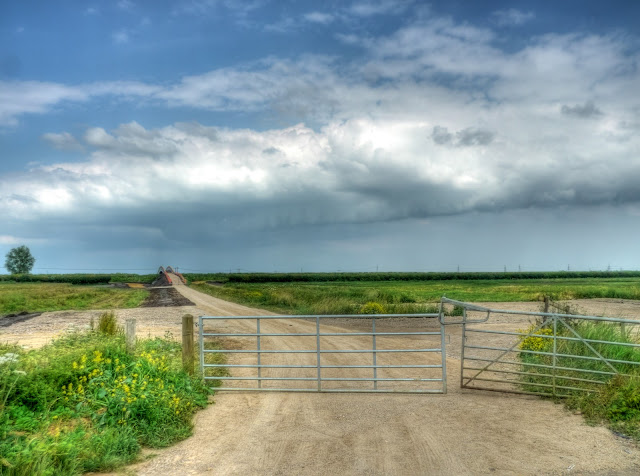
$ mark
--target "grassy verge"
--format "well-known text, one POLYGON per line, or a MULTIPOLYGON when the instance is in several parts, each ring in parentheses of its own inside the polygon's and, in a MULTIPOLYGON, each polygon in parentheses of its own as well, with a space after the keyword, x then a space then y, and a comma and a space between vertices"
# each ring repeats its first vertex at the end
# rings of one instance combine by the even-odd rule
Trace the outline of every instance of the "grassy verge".
POLYGON ((341 286, 334 284, 272 284, 266 285, 248 284, 228 284, 224 286, 214 286, 204 283, 193 283, 191 287, 204 293, 227 300, 286 314, 352 314, 365 313, 367 305, 376 307, 376 313, 428 313, 437 312, 437 305, 433 302, 419 302, 409 292, 391 292, 378 283, 374 286, 364 286, 360 283, 341 286))
POLYGON ((141 289, 121 289, 104 287, 78 286, 67 284, 39 283, 0 283, 0 315, 21 312, 36 312, 62 310, 107 309, 124 308, 131 308, 139 306, 148 295, 148 291, 141 289))
POLYGON ((144 283, 149 284, 153 282, 158 276, 158 274, 148 274, 144 275, 125 273, 117 273, 111 275, 109 282, 114 283, 144 283))
POLYGON ((126 354, 122 333, 111 336, 95 332, 70 335, 55 341, 49 346, 28 352, 9 346, 0 347, 0 474, 15 475, 48 474, 73 475, 89 471, 106 471, 134 461, 142 446, 164 447, 191 435, 193 412, 206 406, 210 390, 197 379, 182 372, 180 344, 169 338, 138 340, 135 355, 126 354))
POLYGON ((554 363, 552 356, 543 354, 553 350, 553 331, 552 324, 545 325, 532 336, 524 338, 519 346, 523 372, 529 373, 521 377, 521 385, 524 391, 549 391, 551 385, 556 385, 558 393, 566 395, 565 403, 569 408, 580 411, 590 423, 604 423, 613 430, 640 441, 640 349, 624 344, 638 344, 638 336, 613 323, 570 320, 569 325, 584 339, 590 340, 591 349, 581 340, 563 340, 577 336, 561 323, 557 324, 556 365, 562 369, 546 368, 554 363), (593 350, 608 360, 632 362, 633 363, 610 362, 611 367, 599 359, 593 359, 596 355, 593 350), (606 344, 591 341, 606 341, 606 344))
POLYGON ((443 295, 463 301, 482 302, 535 301, 547 295, 556 300, 602 297, 613 297, 631 299, 640 299, 640 278, 583 278, 582 279, 508 280, 386 281, 372 281, 300 283, 227 283, 222 286, 214 286, 203 283, 192 283, 194 288, 213 296, 251 306, 264 308, 277 312, 300 314, 337 314, 357 312, 366 302, 377 302, 385 308, 385 312, 430 312, 443 295))

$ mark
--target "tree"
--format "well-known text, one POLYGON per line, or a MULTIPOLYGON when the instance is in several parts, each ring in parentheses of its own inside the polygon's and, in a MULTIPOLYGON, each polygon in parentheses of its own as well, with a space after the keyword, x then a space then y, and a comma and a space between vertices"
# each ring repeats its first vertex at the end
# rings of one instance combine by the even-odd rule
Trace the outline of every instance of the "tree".
POLYGON ((35 260, 28 247, 23 245, 10 250, 6 255, 5 267, 13 274, 28 274, 34 266, 35 260))

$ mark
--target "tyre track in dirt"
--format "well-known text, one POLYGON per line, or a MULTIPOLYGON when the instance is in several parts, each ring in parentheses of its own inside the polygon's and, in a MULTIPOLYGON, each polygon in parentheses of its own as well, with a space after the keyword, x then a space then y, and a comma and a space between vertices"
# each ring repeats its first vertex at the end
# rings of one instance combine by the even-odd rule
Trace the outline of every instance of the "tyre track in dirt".
MULTIPOLYGON (((445 395, 275 393, 245 393, 219 392, 215 398, 215 404, 197 414, 193 436, 170 448, 153 451, 158 454, 148 461, 132 466, 132 470, 141 475, 178 474, 280 474, 284 475, 383 474, 522 474, 638 474, 640 470, 640 454, 633 444, 615 436, 604 427, 587 427, 581 416, 569 414, 561 405, 531 397, 463 391, 456 387, 459 376, 459 360, 447 358, 449 393, 445 395)), ((210 315, 267 315, 271 313, 219 300, 183 286, 175 286, 182 294, 196 304, 198 310, 210 315)), ((271 322, 272 328, 292 332, 305 332, 316 325, 303 321, 271 322)), ((242 333, 256 328, 249 322, 231 324, 242 333)), ((316 357, 290 354, 292 362, 300 363, 316 357)), ((290 348, 293 344, 285 338, 279 341, 279 348, 290 348)), ((360 342, 347 343, 348 348, 359 348, 360 342)), ((395 346, 402 340, 392 337, 395 346)), ((346 338, 339 345, 344 349, 346 338)))

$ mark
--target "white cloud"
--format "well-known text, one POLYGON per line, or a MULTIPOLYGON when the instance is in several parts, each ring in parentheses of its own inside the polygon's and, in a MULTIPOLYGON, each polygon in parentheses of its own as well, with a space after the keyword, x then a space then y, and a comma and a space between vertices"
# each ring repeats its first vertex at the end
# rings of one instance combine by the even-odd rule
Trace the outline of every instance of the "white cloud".
POLYGON ((116 5, 119 9, 123 10, 128 11, 132 10, 135 6, 134 2, 130 0, 119 0, 116 5))
POLYGON ((508 107, 487 109, 485 104, 471 104, 467 98, 446 97, 428 111, 412 93, 399 108, 414 107, 410 114, 395 115, 390 111, 378 117, 353 116, 350 120, 329 121, 319 131, 300 125, 265 131, 206 127, 196 123, 178 124, 158 129, 147 129, 134 121, 109 132, 99 127, 87 129, 84 139, 94 150, 83 162, 53 164, 0 182, 0 205, 13 219, 62 218, 80 222, 91 219, 96 210, 110 210, 104 219, 119 225, 128 220, 141 221, 162 211, 165 220, 177 219, 188 210, 207 210, 212 224, 225 222, 228 229, 259 229, 310 224, 375 222, 479 211, 570 205, 605 205, 609 203, 636 203, 640 198, 634 179, 640 172, 640 164, 634 154, 640 145, 640 138, 634 136, 625 145, 610 139, 609 131, 596 121, 573 121, 557 112, 553 121, 543 112, 514 110, 508 107))
POLYGON ((83 148, 78 142, 71 134, 67 132, 61 133, 46 133, 42 135, 42 139, 49 143, 53 147, 57 149, 64 150, 79 150, 83 148))
POLYGON ((85 15, 98 15, 100 14, 100 10, 96 7, 88 7, 85 11, 85 15))
POLYGON ((329 24, 334 21, 335 17, 333 15, 326 13, 315 11, 304 15, 304 19, 308 21, 313 23, 317 23, 325 25, 329 24))
POLYGON ((533 20, 535 17, 535 13, 531 11, 524 12, 513 8, 509 8, 511 9, 506 9, 494 11, 492 14, 493 19, 498 25, 507 26, 518 26, 533 20))
POLYGON ((413 2, 404 0, 369 0, 367 1, 358 1, 352 4, 348 9, 349 12, 357 16, 366 17, 375 15, 390 14, 399 14, 406 10, 413 2))
MULTIPOLYGON (((0 183, 0 206, 18 217, 72 215, 82 220, 83 210, 104 207, 114 214, 153 214, 163 204, 183 204, 194 209, 213 208, 212 220, 226 220, 234 226, 274 227, 310 223, 384 221, 483 210, 640 202, 640 193, 632 179, 640 174, 638 129, 640 101, 636 93, 640 75, 622 37, 590 35, 546 35, 511 53, 495 47, 496 32, 444 18, 429 18, 406 26, 385 38, 359 40, 367 59, 347 64, 325 56, 306 56, 295 59, 268 58, 262 61, 186 77, 171 85, 157 85, 134 82, 105 82, 69 87, 44 83, 0 83, 0 118, 9 123, 23 113, 42 113, 65 101, 83 101, 106 95, 196 109, 280 115, 309 123, 267 131, 219 129, 190 123, 149 130, 134 121, 110 131, 100 127, 88 128, 83 139, 92 152, 85 161, 38 168, 16 180, 0 183), (124 213, 135 203, 137 212, 124 213)), ((64 144, 70 137, 61 134, 47 136, 48 142, 64 144)))
POLYGON ((300 23, 291 17, 285 17, 274 23, 264 25, 264 30, 269 32, 282 33, 289 33, 296 30, 300 28, 300 23))
POLYGON ((0 235, 0 244, 5 245, 12 245, 20 243, 24 241, 20 238, 9 235, 0 235))
POLYGON ((234 15, 240 22, 253 12, 259 9, 269 2, 266 0, 249 0, 245 1, 227 0, 188 0, 190 1, 179 2, 177 7, 173 11, 174 15, 186 14, 189 15, 208 15, 217 12, 222 9, 234 15))
POLYGON ((65 101, 83 101, 89 98, 87 94, 80 89, 50 82, 30 81, 0 81, 0 126, 16 125, 18 116, 27 113, 43 113, 49 111, 52 107, 65 101))
POLYGON ((129 32, 125 29, 121 29, 112 33, 112 39, 115 44, 125 44, 129 42, 130 38, 129 32))

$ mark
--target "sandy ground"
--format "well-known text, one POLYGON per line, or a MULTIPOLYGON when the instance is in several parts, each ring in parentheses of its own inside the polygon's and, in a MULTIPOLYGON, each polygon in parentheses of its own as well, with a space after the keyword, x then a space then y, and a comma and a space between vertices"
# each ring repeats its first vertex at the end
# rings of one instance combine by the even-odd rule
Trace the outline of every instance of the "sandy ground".
MULTIPOLYGON (((640 452, 632 442, 617 437, 604 427, 587 427, 581 416, 572 414, 559 405, 538 398, 458 389, 460 330, 454 325, 447 329, 447 365, 449 385, 447 395, 272 393, 217 393, 214 404, 197 414, 193 436, 170 448, 149 451, 149 460, 126 468, 127 472, 143 475, 204 474, 218 475, 237 474, 329 475, 338 474, 440 474, 444 475, 487 474, 525 475, 552 474, 640 474, 640 452)), ((264 315, 269 313, 216 299, 183 286, 175 287, 197 306, 124 310, 116 312, 120 319, 137 318, 139 335, 163 335, 167 330, 179 335, 181 315, 264 315)), ((100 311, 76 313, 66 312, 49 313, 1 330, 0 339, 37 347, 70 327, 84 328, 100 311)), ((640 308, 636 302, 598 300, 575 302, 586 313, 640 319, 640 308)), ((392 323, 395 329, 433 329, 435 324, 432 320, 406 319, 392 323)), ((288 332, 306 332, 315 324, 303 321, 273 322, 273 329, 288 327, 288 332)), ((486 325, 508 330, 522 328, 526 321, 518 322, 503 315, 486 325)), ((537 310, 537 303, 490 303, 489 307, 506 309, 537 310)), ((332 321, 329 329, 364 329, 368 322, 341 323, 332 321)), ((362 343, 342 338, 340 348, 358 348, 362 343)), ((400 339, 393 337, 388 345, 398 346, 400 339)), ((282 349, 289 346, 285 337, 278 345, 282 349)), ((252 320, 236 327, 247 330, 252 320)))

